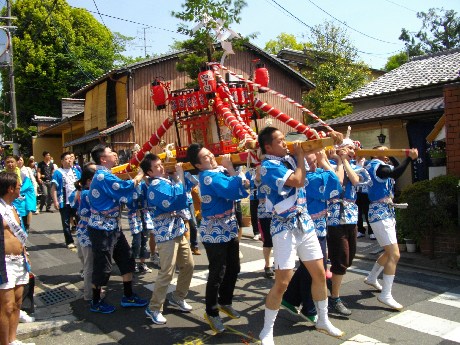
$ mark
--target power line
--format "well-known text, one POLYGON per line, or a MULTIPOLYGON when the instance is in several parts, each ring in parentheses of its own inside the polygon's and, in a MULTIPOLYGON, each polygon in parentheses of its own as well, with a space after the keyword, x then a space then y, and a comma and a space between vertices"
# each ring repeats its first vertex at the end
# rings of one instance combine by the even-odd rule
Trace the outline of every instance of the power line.
POLYGON ((384 0, 395 5, 406 9, 413 12, 417 13, 417 11, 412 9, 400 4, 390 0, 384 0))
MULTIPOLYGON (((110 18, 127 22, 135 24, 140 25, 146 28, 151 28, 169 32, 188 36, 188 35, 180 33, 179 32, 168 29, 163 28, 154 26, 153 25, 149 25, 142 23, 126 19, 109 15, 102 13, 96 12, 86 9, 82 8, 85 10, 91 13, 95 14, 99 14, 100 16, 104 16, 110 18)), ((75 7, 71 6, 71 7, 75 8, 79 8, 77 7, 75 7)))
POLYGON ((99 15, 103 24, 106 28, 107 29, 108 29, 103 19, 103 17, 102 17, 98 7, 95 0, 93 0, 93 2, 96 8, 97 12, 99 15))
MULTIPOLYGON (((304 22, 281 5, 275 0, 270 0, 274 3, 286 13, 294 19, 311 30, 312 31, 319 35, 323 34, 317 30, 304 22)), ((400 51, 401 50, 397 50, 393 52, 385 53, 380 53, 382 54, 368 52, 362 51, 358 49, 356 49, 356 51, 363 54, 372 55, 388 55, 393 54, 400 51)), ((344 46, 341 42, 333 41, 338 45, 344 47, 344 46)))
POLYGON ((398 43, 386 41, 369 35, 354 28, 348 25, 347 23, 340 20, 335 17, 331 14, 326 11, 317 5, 317 4, 310 0, 306 0, 323 12, 334 19, 335 20, 348 28, 366 37, 385 43, 391 44, 398 45, 398 43))

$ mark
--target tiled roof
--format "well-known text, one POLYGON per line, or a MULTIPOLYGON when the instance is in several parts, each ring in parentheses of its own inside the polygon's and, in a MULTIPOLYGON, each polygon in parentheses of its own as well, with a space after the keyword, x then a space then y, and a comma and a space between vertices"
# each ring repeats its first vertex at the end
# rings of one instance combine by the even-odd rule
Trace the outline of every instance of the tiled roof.
POLYGON ((127 128, 133 127, 133 124, 131 120, 127 120, 125 121, 120 123, 104 130, 100 132, 102 136, 103 135, 108 135, 116 133, 127 128))
MULTIPOLYGON (((385 120, 397 117, 404 117, 431 112, 443 111, 444 107, 444 98, 440 97, 434 98, 385 106, 370 109, 358 112, 342 117, 325 121, 331 126, 338 125, 344 125, 361 123, 379 120, 385 120)), ((319 127, 319 124, 316 124, 312 127, 319 127)))
POLYGON ((75 145, 80 144, 101 138, 103 136, 105 136, 116 133, 127 128, 129 128, 133 126, 132 121, 128 120, 108 128, 102 131, 96 131, 88 133, 78 138, 64 143, 64 147, 74 146, 75 145))
POLYGON ((359 89, 346 96, 343 100, 350 100, 359 98, 379 95, 426 86, 445 83, 456 80, 460 80, 460 49, 454 49, 435 54, 417 57, 395 69, 378 78, 359 89))
POLYGON ((95 131, 80 137, 74 140, 69 141, 64 143, 63 145, 64 147, 68 147, 87 142, 98 139, 100 136, 99 132, 97 131, 95 131))

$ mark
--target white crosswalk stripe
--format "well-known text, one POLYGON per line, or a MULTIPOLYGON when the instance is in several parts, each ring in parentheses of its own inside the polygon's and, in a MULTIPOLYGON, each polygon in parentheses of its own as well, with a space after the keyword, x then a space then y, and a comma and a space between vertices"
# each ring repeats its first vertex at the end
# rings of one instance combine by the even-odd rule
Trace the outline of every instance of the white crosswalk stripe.
POLYGON ((458 308, 460 308, 460 294, 458 294, 450 292, 446 292, 431 299, 430 301, 433 302, 442 304, 458 308))
POLYGON ((444 339, 459 342, 460 340, 460 323, 448 320, 438 317, 414 311, 408 310, 386 320, 387 322, 391 323, 431 335, 440 337, 444 339))
POLYGON ((383 343, 375 339, 359 334, 340 344, 343 345, 388 345, 387 343, 383 343))

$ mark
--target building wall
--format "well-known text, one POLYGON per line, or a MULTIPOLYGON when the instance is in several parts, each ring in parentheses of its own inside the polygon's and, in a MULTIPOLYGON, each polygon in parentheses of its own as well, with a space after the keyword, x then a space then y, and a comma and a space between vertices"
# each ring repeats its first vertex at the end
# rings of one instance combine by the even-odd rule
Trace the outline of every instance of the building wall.
POLYGON ((60 155, 64 152, 62 146, 62 140, 61 136, 57 137, 33 137, 32 144, 33 154, 37 162, 43 161, 43 154, 42 156, 43 151, 49 151, 51 155, 54 159, 54 161, 59 163, 60 159, 60 155))
MULTIPOLYGON (((400 149, 405 148, 409 148, 409 145, 405 122, 398 120, 393 120, 389 121, 381 122, 382 126, 382 132, 386 135, 386 139, 384 145, 390 148, 400 149)), ((363 147, 367 149, 380 145, 377 138, 381 131, 379 123, 369 123, 352 126, 351 135, 351 139, 360 141, 363 147)), ((411 164, 409 166, 400 178, 396 179, 395 190, 400 192, 406 186, 412 184, 411 164)), ((347 127, 341 126, 334 127, 334 129, 346 135, 347 127)))
POLYGON ((454 83, 444 87, 444 93, 445 113, 446 120, 445 124, 446 130, 446 140, 447 162, 447 173, 460 177, 460 83, 454 83))

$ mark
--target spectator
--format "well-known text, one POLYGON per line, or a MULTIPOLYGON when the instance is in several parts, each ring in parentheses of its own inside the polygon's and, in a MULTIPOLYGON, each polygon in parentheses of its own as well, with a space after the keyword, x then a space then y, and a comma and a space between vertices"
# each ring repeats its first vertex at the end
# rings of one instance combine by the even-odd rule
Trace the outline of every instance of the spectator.
POLYGON ((48 151, 44 151, 43 154, 44 160, 37 164, 37 180, 41 193, 40 204, 39 211, 42 212, 46 203, 46 211, 49 212, 51 211, 52 198, 51 193, 51 182, 54 170, 54 166, 51 160, 51 156, 48 151))
MULTIPOLYGON (((26 209, 27 207, 26 214, 24 221, 24 223, 27 232, 31 224, 32 214, 36 212, 37 202, 37 188, 38 184, 37 183, 32 169, 24 165, 24 160, 22 156, 19 156, 17 162, 18 167, 20 170, 22 176, 26 176, 32 184, 32 188, 29 187, 27 191, 23 191, 25 199, 26 209)), ((25 184, 23 180, 23 186, 25 189, 25 184)))
POLYGON ((21 226, 19 216, 12 204, 19 196, 21 186, 17 174, 5 172, 0 172, 0 242, 2 245, 0 248, 0 343, 3 345, 36 345, 33 343, 24 343, 16 339, 16 335, 18 324, 24 286, 28 283, 30 266, 26 255, 25 244, 27 238, 27 234, 21 226))
POLYGON ((51 192, 55 209, 59 210, 66 244, 67 248, 72 249, 76 248, 71 232, 70 223, 71 217, 76 217, 76 210, 71 207, 69 197, 75 189, 75 183, 81 176, 80 172, 72 167, 71 155, 68 152, 64 152, 61 156, 61 160, 62 168, 57 169, 53 174, 52 185, 51 192))

